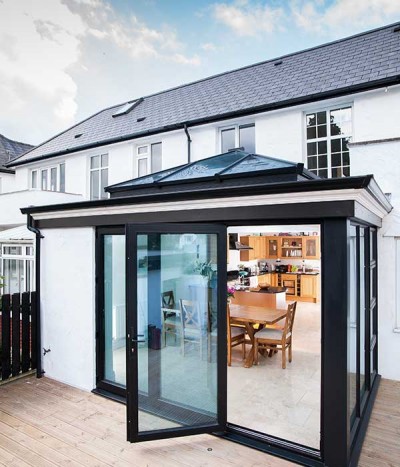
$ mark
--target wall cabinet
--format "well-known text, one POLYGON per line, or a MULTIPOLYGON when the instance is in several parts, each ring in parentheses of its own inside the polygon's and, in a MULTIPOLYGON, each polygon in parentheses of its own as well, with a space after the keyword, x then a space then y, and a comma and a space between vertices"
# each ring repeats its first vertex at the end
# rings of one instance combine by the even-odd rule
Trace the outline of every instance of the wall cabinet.
POLYGON ((240 242, 245 245, 250 246, 253 250, 240 250, 240 260, 245 261, 256 260, 266 258, 266 237, 256 236, 240 236, 240 242))
POLYGON ((250 246, 253 250, 240 250, 240 261, 248 261, 262 259, 266 259, 275 260, 279 258, 296 259, 320 259, 320 237, 316 236, 241 236, 240 240, 242 244, 250 246))
POLYGON ((320 237, 314 236, 310 237, 303 237, 303 258, 306 259, 320 259, 320 237))
POLYGON ((265 237, 265 251, 266 255, 265 258, 270 259, 275 259, 280 258, 279 237, 265 237))

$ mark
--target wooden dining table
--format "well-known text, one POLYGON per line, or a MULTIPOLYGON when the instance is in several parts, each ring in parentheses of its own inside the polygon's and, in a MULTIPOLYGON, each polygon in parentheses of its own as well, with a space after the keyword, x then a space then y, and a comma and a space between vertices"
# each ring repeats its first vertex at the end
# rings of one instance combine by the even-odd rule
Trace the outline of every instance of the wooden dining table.
POLYGON ((287 313, 287 309, 281 309, 261 307, 230 304, 230 311, 231 323, 243 324, 246 328, 247 333, 251 341, 252 347, 246 358, 244 365, 245 368, 249 368, 253 366, 254 362, 254 351, 255 343, 254 334, 258 331, 253 328, 253 324, 259 324, 262 328, 268 325, 273 325, 285 318, 287 313))

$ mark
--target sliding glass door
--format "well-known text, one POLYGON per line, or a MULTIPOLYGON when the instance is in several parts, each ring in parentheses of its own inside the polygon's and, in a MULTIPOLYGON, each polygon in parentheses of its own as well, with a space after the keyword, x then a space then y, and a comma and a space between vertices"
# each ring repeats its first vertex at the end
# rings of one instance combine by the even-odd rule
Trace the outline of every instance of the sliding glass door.
POLYGON ((226 227, 211 225, 175 225, 128 226, 127 231, 127 402, 128 438, 131 442, 223 430, 226 422, 226 227))

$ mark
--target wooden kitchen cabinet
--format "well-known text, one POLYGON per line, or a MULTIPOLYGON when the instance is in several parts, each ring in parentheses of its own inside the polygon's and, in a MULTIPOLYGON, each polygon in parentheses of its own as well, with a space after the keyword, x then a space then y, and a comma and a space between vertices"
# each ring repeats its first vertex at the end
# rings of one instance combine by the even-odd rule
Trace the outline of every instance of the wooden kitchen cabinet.
POLYGON ((271 276, 271 286, 276 287, 278 286, 278 274, 274 273, 269 275, 271 276))
POLYGON ((280 237, 274 236, 276 237, 265 237, 265 243, 266 241, 265 248, 265 258, 268 259, 276 259, 280 257, 280 237))
POLYGON ((269 274, 265 274, 258 276, 258 284, 259 286, 266 285, 273 285, 271 281, 271 278, 272 274, 268 273, 269 274))
POLYGON ((255 249, 256 251, 255 238, 257 237, 251 236, 241 236, 240 238, 240 242, 244 245, 250 246, 253 250, 241 250, 240 253, 240 260, 243 261, 247 261, 254 260, 255 258, 255 249))
POLYGON ((311 236, 309 237, 303 237, 303 249, 302 253, 303 255, 303 259, 320 259, 320 237, 316 236, 311 236))
POLYGON ((281 284, 282 286, 287 288, 287 295, 296 296, 297 294, 297 275, 295 274, 281 274, 281 284))
POLYGON ((240 242, 245 245, 250 246, 253 250, 240 250, 240 261, 246 261, 262 259, 266 258, 266 237, 258 236, 240 236, 240 242))
POLYGON ((300 297, 308 299, 313 299, 314 303, 319 301, 319 275, 306 275, 302 274, 300 280, 300 297))

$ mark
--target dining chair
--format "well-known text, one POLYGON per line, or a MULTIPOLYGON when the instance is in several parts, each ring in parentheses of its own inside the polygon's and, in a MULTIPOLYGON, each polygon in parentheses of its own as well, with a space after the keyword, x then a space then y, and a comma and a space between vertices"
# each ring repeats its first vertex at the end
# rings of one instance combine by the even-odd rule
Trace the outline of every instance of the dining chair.
POLYGON ((245 347, 246 343, 246 332, 245 328, 236 326, 234 322, 230 316, 230 308, 228 303, 227 305, 227 347, 228 345, 227 352, 227 360, 228 366, 231 366, 232 354, 232 348, 238 345, 242 344, 242 355, 244 360, 246 355, 246 351, 245 347))
POLYGON ((179 301, 180 305, 180 317, 182 329, 181 350, 183 357, 185 354, 185 343, 190 342, 200 346, 200 357, 202 360, 203 350, 203 340, 205 327, 203 321, 199 305, 197 301, 185 300, 182 299, 179 301))
POLYGON ((180 310, 175 308, 176 306, 173 291, 168 291, 162 292, 161 297, 162 330, 163 336, 163 341, 166 346, 166 341, 168 333, 169 334, 174 336, 176 342, 178 336, 181 337, 182 335, 182 329, 180 316, 180 310))
POLYGON ((264 349, 269 350, 270 356, 279 350, 282 351, 282 368, 286 369, 286 349, 288 349, 289 362, 292 362, 292 348, 293 326, 297 304, 297 302, 293 302, 288 305, 285 321, 283 329, 275 328, 265 328, 255 333, 254 338, 254 353, 255 351, 254 359, 256 364, 258 364, 258 355, 260 349, 264 349))

